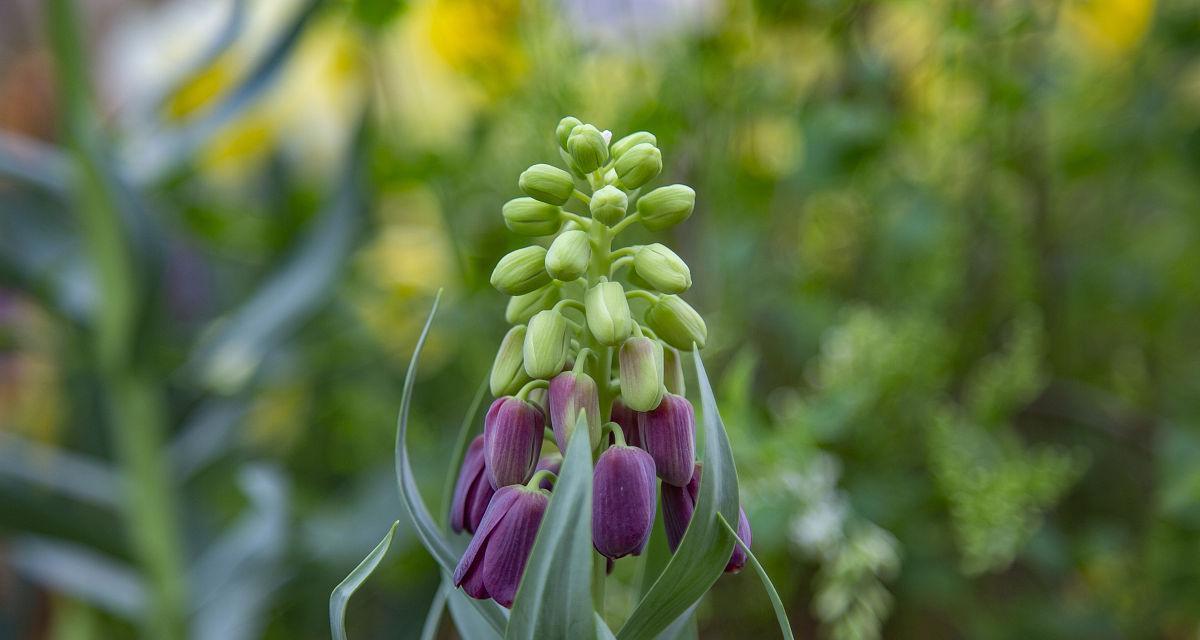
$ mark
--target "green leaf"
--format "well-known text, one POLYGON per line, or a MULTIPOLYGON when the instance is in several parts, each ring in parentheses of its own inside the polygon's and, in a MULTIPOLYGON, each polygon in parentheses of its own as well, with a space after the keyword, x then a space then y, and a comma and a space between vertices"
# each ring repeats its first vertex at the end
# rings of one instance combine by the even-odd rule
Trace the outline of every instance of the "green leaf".
POLYGON ((787 640, 794 640, 789 621, 783 604, 772 582, 763 568, 748 546, 737 536, 736 529, 721 515, 717 516, 726 530, 734 536, 736 544, 746 553, 748 561, 752 566, 760 579, 772 604, 783 637, 787 640))
MULTIPOLYGON (((418 538, 446 573, 452 574, 457 564, 459 554, 454 550, 433 518, 419 491, 406 447, 408 417, 419 358, 441 298, 441 291, 439 291, 414 348, 414 352, 406 374, 397 421, 397 433, 395 445, 395 468, 401 501, 414 526, 418 538)), ((493 601, 481 601, 464 596, 498 635, 502 635, 507 623, 507 612, 493 601)), ((455 609, 455 602, 452 596, 450 602, 452 614, 455 609)))
MULTIPOLYGON (((577 437, 571 439, 562 467, 562 473, 556 483, 544 518, 540 527, 514 603, 505 639, 568 638, 585 640, 595 637, 596 627, 591 601, 592 555, 591 515, 592 509, 592 463, 589 439, 577 437)), ((587 424, 581 412, 574 433, 587 433, 587 424)))
POLYGON ((675 554, 617 634, 620 640, 652 638, 665 630, 699 600, 722 574, 733 550, 734 538, 719 522, 717 515, 736 520, 739 508, 737 477, 732 452, 717 409, 711 386, 698 353, 693 351, 702 404, 702 421, 704 429, 704 471, 692 521, 675 554))
POLYGON ((452 586, 450 574, 443 572, 443 582, 448 585, 447 604, 452 618, 460 636, 467 640, 500 640, 502 635, 483 614, 477 605, 480 601, 474 600, 463 591, 452 586))
POLYGON ((378 566, 389 548, 399 523, 395 521, 383 539, 345 579, 333 590, 330 599, 330 616, 331 632, 334 640, 346 640, 345 623, 346 608, 350 598, 378 566))
POLYGON ((453 589, 447 580, 443 579, 435 593, 434 598, 427 613, 425 622, 421 636, 421 640, 434 640, 436 639, 443 613, 446 607, 448 592, 453 589))

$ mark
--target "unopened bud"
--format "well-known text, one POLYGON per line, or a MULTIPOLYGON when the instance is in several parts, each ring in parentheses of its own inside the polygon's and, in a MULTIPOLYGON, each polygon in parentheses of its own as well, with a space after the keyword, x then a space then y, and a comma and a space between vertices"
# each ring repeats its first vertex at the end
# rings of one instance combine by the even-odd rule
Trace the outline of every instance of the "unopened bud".
POLYGON ((599 443, 601 428, 598 388, 593 378, 585 373, 575 373, 571 371, 564 371, 551 380, 548 393, 549 413, 556 443, 560 451, 566 451, 570 439, 573 435, 581 410, 585 417, 590 448, 594 450, 599 443))
POLYGON ((582 124, 575 127, 569 135, 567 143, 567 149, 578 168, 585 173, 593 172, 606 162, 608 158, 608 149, 603 135, 595 126, 588 124, 582 124))
POLYGON ((587 271, 591 255, 591 248, 587 233, 581 230, 575 229, 563 232, 552 242, 546 257, 546 270, 553 278, 565 282, 573 281, 584 275, 587 271))
POLYGON ((662 162, 661 153, 658 148, 649 143, 641 143, 634 146, 624 153, 615 163, 614 167, 621 186, 626 189, 637 189, 659 174, 662 168, 662 162))
POLYGON ((628 197, 622 190, 612 185, 607 185, 595 191, 591 197, 590 208, 592 218, 606 225, 613 225, 625 217, 628 204, 628 197))
POLYGON ((523 356, 526 373, 533 379, 550 379, 562 370, 566 361, 570 340, 566 318, 559 311, 548 309, 537 313, 530 319, 523 348, 523 356))
POLYGON ((497 397, 515 394, 529 379, 523 367, 523 346, 527 331, 525 325, 518 325, 511 328, 504 337, 500 345, 491 370, 490 379, 490 389, 492 394, 497 397))
POLYGON ((596 461, 593 479, 592 533, 594 546, 598 552, 611 559, 640 554, 650 536, 655 518, 655 468, 653 459, 644 450, 631 446, 616 445, 607 449, 596 461))
POLYGON ((656 290, 668 294, 677 294, 686 291, 692 284, 690 270, 685 262, 675 253, 659 242, 641 247, 635 254, 633 266, 638 275, 656 290))
POLYGON ((647 323, 657 336, 671 346, 684 351, 691 351, 694 343, 697 348, 703 348, 707 338, 707 328, 703 319, 691 306, 675 295, 664 295, 646 311, 645 318, 647 323))
POLYGON ((653 134, 645 131, 638 131, 625 136, 613 143, 610 148, 611 156, 615 159, 619 158, 627 151, 638 144, 647 143, 653 146, 657 146, 657 139, 653 134))
POLYGON ((652 410, 658 406, 662 398, 664 366, 662 346, 657 341, 641 336, 632 336, 623 343, 619 352, 620 385, 622 402, 630 409, 643 412, 652 410))
POLYGON ((564 204, 571 196, 575 189, 575 183, 571 174, 564 170, 548 164, 536 164, 523 171, 519 178, 519 188, 529 196, 541 202, 559 206, 564 204))
POLYGON ((623 288, 619 282, 601 282, 590 288, 585 297, 585 309, 588 328, 597 341, 604 345, 615 346, 625 340, 631 333, 633 321, 623 288))
POLYGON ((508 201, 502 208, 502 213, 507 227, 515 233, 527 236, 544 236, 551 235, 557 232, 561 226, 561 208, 553 204, 549 204, 530 197, 523 197, 508 201))
POLYGON ((664 350, 664 385, 669 393, 671 393, 682 396, 686 396, 686 385, 682 363, 682 359, 679 351, 672 347, 666 347, 664 350))
POLYGON ((639 414, 639 427, 642 447, 654 458, 658 476, 666 483, 681 487, 686 486, 693 473, 695 451, 694 438, 695 428, 694 409, 686 398, 672 394, 666 394, 656 409, 639 414))
POLYGON ((544 418, 542 412, 534 405, 512 396, 505 396, 495 400, 485 416, 483 433, 485 466, 493 487, 497 488, 526 482, 532 474, 540 455, 543 440, 544 418))
POLYGON ((510 298, 506 308, 505 317, 506 321, 512 324, 525 323, 537 312, 552 307, 560 298, 558 287, 553 284, 547 284, 531 292, 510 298))
POLYGON ((490 282, 500 292, 510 295, 519 295, 529 293, 550 282, 550 276, 545 269, 546 248, 534 245, 514 251, 504 256, 498 263, 491 275, 490 282))
POLYGON ((567 147, 568 139, 574 128, 582 124, 580 120, 572 116, 567 116, 560 120, 556 128, 556 136, 561 148, 565 150, 567 147))
POLYGON ((678 184, 660 187, 646 194, 638 199, 637 208, 642 223, 648 230, 655 231, 663 230, 681 222, 689 217, 694 209, 695 201, 695 191, 687 185, 678 184))

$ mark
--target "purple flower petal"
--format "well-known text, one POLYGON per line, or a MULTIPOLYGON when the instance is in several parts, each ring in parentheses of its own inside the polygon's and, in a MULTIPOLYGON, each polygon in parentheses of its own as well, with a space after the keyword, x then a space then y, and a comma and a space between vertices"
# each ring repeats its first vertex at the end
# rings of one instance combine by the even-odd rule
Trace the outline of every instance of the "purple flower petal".
POLYGON ((593 506, 592 529, 594 546, 602 554, 612 559, 640 554, 650 535, 655 515, 655 480, 654 463, 649 454, 638 448, 618 445, 609 448, 599 458, 595 467, 593 485, 593 506))
POLYGON ((496 399, 487 412, 484 422, 484 459, 488 478, 493 488, 525 483, 532 473, 540 455, 542 445, 544 419, 541 410, 534 405, 511 396, 496 399))
POLYGON ((657 409, 638 414, 641 445, 654 459, 658 476, 666 483, 680 487, 685 486, 692 477, 695 460, 694 443, 695 420, 693 408, 687 399, 673 394, 665 394, 657 409))

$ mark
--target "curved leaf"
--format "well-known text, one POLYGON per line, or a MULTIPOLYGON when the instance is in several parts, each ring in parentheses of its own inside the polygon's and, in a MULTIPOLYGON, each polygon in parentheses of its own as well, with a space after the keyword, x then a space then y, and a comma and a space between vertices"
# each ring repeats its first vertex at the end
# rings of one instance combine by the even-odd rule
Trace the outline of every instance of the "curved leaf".
MULTIPOLYGON (((441 298, 439 290, 427 319, 414 347, 413 355, 407 370, 401 398, 401 405, 397 420, 397 432, 395 446, 395 469, 402 504, 410 518, 419 539, 445 572, 452 574, 458 561, 458 554, 452 547, 433 518, 419 491, 406 446, 408 417, 419 358, 441 298)), ((507 623, 507 615, 504 609, 493 601, 483 601, 466 598, 489 624, 498 635, 502 635, 507 623)), ((451 596, 451 610, 454 611, 454 600, 451 596)))
POLYGON ((692 351, 701 395, 705 444, 703 461, 704 471, 692 521, 675 554, 617 634, 618 639, 629 640, 656 637, 699 600, 722 574, 733 550, 734 538, 720 523, 717 516, 722 514, 728 519, 737 519, 739 507, 737 477, 731 448, 717 409, 711 386, 698 353, 692 351))
MULTIPOLYGON (((592 463, 589 439, 577 437, 571 440, 545 515, 539 530, 514 603, 505 639, 568 638, 586 640, 595 637, 597 623, 591 606, 592 550, 591 516, 592 512, 592 463)), ((576 422, 575 433, 587 433, 587 425, 582 412, 576 422)))
POLYGON ((447 605, 459 636, 467 640, 500 640, 503 636, 484 616, 479 607, 475 606, 479 601, 471 599, 463 590, 452 587, 450 574, 443 572, 443 582, 448 585, 447 598, 447 605))
POLYGON ((773 607, 783 637, 787 640, 795 640, 782 602, 773 584, 763 568, 748 546, 737 536, 736 529, 727 521, 723 515, 717 515, 721 523, 730 534, 734 535, 736 544, 747 554, 747 558, 762 582, 773 607))
POLYGON ((454 587, 448 586, 448 582, 444 578, 435 593, 434 598, 427 613, 425 623, 420 636, 421 640, 435 640, 446 605, 448 592, 454 587))
POLYGON ((347 577, 333 590, 330 599, 329 611, 332 637, 336 640, 346 640, 345 623, 346 608, 350 598, 378 566, 389 548, 399 523, 397 520, 391 526, 388 532, 381 541, 347 577))

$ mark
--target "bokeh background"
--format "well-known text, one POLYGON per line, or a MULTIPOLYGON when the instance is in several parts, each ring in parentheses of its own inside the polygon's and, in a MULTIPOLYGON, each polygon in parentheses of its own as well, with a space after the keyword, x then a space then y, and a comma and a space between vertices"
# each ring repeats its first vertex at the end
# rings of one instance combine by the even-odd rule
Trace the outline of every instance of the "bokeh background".
MULTIPOLYGON (((698 190, 696 214, 664 239, 690 263, 696 283, 688 298, 709 320, 708 365, 735 450, 756 551, 777 584, 798 634, 806 638, 1200 638, 1200 5, 1193 0, 755 0, 4 0, 0 15, 0 638, 71 639, 186 636, 199 639, 326 638, 328 593, 401 515, 391 461, 402 371, 435 291, 447 293, 418 377, 412 440, 427 501, 439 505, 455 431, 502 338, 504 298, 486 283, 495 260, 519 243, 498 215, 526 165, 556 159, 553 126, 568 113, 620 134, 644 128, 657 134, 667 165, 661 183, 686 182, 698 190)), ((416 638, 439 580, 435 565, 403 522, 390 555, 349 607, 352 637, 416 638)), ((698 613, 701 638, 773 637, 774 618, 754 574, 723 577, 698 613)))

